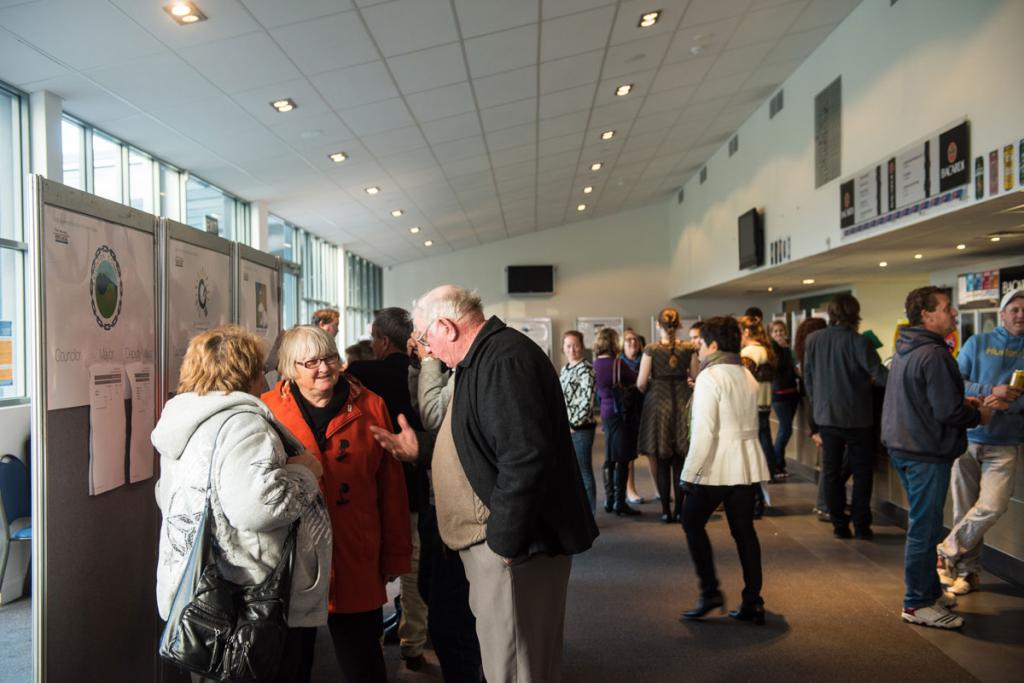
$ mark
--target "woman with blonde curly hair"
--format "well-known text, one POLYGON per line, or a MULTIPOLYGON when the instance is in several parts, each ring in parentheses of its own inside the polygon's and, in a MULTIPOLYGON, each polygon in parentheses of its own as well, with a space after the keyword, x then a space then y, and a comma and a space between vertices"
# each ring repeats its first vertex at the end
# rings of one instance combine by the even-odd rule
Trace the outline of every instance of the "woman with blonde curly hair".
POLYGON ((240 327, 227 324, 192 338, 182 364, 177 395, 167 402, 150 439, 161 455, 161 476, 155 492, 162 515, 157 581, 159 615, 166 620, 197 534, 197 526, 209 499, 210 527, 217 564, 225 579, 241 585, 255 585, 264 581, 280 562, 293 523, 298 521, 290 579, 291 592, 287 618, 289 630, 276 681, 309 681, 317 628, 327 623, 328 578, 331 573, 331 533, 318 481, 323 472, 320 464, 276 419, 256 395, 262 385, 264 357, 261 339, 240 327))

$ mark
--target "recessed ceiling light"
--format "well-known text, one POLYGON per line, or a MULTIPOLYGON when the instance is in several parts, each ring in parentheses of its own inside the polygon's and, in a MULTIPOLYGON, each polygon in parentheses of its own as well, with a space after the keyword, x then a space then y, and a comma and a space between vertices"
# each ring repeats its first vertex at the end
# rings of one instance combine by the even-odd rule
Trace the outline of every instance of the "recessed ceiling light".
POLYGON ((768 292, 770 293, 774 291, 774 288, 771 286, 770 285, 767 289, 768 292))
POLYGON ((190 24, 206 20, 206 16, 194 3, 183 0, 175 0, 175 1, 163 6, 163 8, 173 20, 182 25, 190 24))
POLYGON ((348 159, 347 153, 341 151, 332 153, 328 156, 333 162, 338 163, 343 162, 348 159))
POLYGON ((959 244, 955 246, 957 250, 965 250, 966 248, 966 244, 959 244))
POLYGON ((591 186, 587 186, 583 188, 583 192, 584 194, 588 194, 592 193, 593 189, 593 187, 591 186))
POLYGON ((616 96, 620 97, 628 95, 631 91, 633 87, 633 84, 624 84, 617 87, 615 93, 616 96))
POLYGON ((401 209, 395 209, 391 211, 391 215, 396 218, 401 217, 404 213, 405 212, 401 209))
POLYGON ((657 11, 646 12, 641 17, 638 26, 641 28, 645 28, 654 26, 660 17, 661 10, 655 10, 657 11))
POLYGON ((887 261, 883 261, 879 262, 879 267, 886 268, 888 265, 887 261))
POLYGON ((998 242, 1002 239, 998 236, 993 236, 989 238, 991 242, 998 242))
POLYGON ((812 278, 802 279, 802 284, 808 285, 816 283, 814 282, 816 281, 812 278))
POLYGON ((281 113, 289 112, 298 107, 297 105, 291 98, 285 98, 273 101, 270 104, 274 109, 281 113))
POLYGON ((914 255, 914 259, 919 260, 923 259, 923 254, 919 253, 915 254, 914 255))
POLYGON ((594 162, 590 167, 591 171, 598 171, 603 167, 603 163, 601 162, 594 162))
POLYGON ((427 240, 423 243, 425 247, 429 247, 433 246, 433 241, 431 240, 427 240))
POLYGON ((370 195, 375 195, 379 193, 380 192, 380 188, 376 186, 373 186, 365 188, 365 192, 370 195))
POLYGON ((418 226, 414 226, 410 228, 410 233, 413 234, 418 234, 421 230, 422 229, 418 226))
POLYGON ((613 138, 615 134, 615 130, 609 130, 602 132, 600 136, 602 140, 609 140, 613 138))
POLYGON ((587 206, 586 204, 581 203, 576 207, 577 211, 581 212, 586 210, 587 206))

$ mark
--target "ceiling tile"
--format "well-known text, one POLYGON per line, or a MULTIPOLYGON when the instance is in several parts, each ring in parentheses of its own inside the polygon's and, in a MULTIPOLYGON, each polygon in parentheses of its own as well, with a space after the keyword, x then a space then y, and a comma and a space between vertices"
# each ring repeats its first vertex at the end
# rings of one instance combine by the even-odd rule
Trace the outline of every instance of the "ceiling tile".
MULTIPOLYGON (((639 111, 643 100, 639 99, 627 99, 597 107, 592 110, 589 124, 590 128, 614 128, 612 124, 631 123, 639 111)), ((616 128, 617 138, 624 135, 628 130, 620 127, 616 128)))
POLYGON ((806 6, 806 2, 800 1, 746 13, 726 47, 736 48, 763 42, 775 42, 787 31, 806 6))
POLYGON ((802 60, 795 60, 786 62, 770 63, 766 63, 753 72, 750 78, 744 85, 746 87, 776 87, 784 82, 787 77, 799 66, 802 60))
POLYGON ((693 92, 692 102, 703 102, 734 94, 750 76, 750 72, 745 72, 723 78, 712 80, 706 80, 693 92))
POLYGON ((23 86, 28 93, 46 89, 65 100, 64 108, 67 113, 94 124, 99 124, 111 120, 140 114, 138 109, 111 95, 106 89, 80 76, 69 73, 63 76, 28 83, 23 86))
POLYGON ((542 140, 555 137, 558 137, 570 134, 583 132, 586 128, 589 117, 589 111, 583 111, 575 113, 543 120, 539 123, 539 135, 542 140))
POLYGON ((449 0, 397 0, 361 10, 362 15, 382 52, 387 57, 457 41, 458 36, 449 0))
MULTIPOLYGON (((296 79, 302 76, 285 54, 266 33, 260 32, 178 50, 183 59, 225 92, 230 93, 239 92, 274 83, 296 79), (246 64, 246 69, 239 69, 238 64, 246 64)), ((177 92, 190 92, 185 89, 177 92)))
POLYGON ((485 173, 490 174, 490 163, 489 158, 485 155, 460 159, 444 163, 443 168, 445 174, 449 177, 456 177, 470 174, 485 173))
POLYGON ((687 61, 663 66, 659 69, 651 87, 651 92, 659 92, 674 89, 683 86, 699 84, 704 78, 717 59, 716 55, 691 59, 687 61))
POLYGON ((605 47, 608 39, 615 10, 613 5, 572 15, 544 21, 542 33, 541 60, 546 61, 557 59, 605 47))
POLYGON ((453 43, 390 58, 387 61, 402 92, 413 93, 466 81, 467 75, 461 47, 459 43, 453 43))
POLYGON ((481 110, 480 114, 485 132, 489 132, 526 124, 533 122, 536 118, 537 98, 531 98, 500 106, 481 110))
POLYGON ((525 144, 530 144, 535 142, 537 138, 537 126, 533 123, 486 133, 488 147, 492 152, 525 144))
POLYGON ((536 158, 537 151, 535 144, 527 144, 491 152, 490 156, 494 167, 496 168, 512 164, 530 161, 536 158))
POLYGON ((859 4, 861 0, 813 0, 807 8, 790 28, 791 32, 797 32, 829 25, 833 26, 839 23, 859 4))
POLYGON ((271 35, 305 74, 311 75, 379 59, 379 55, 357 14, 353 11, 270 30, 271 35))
POLYGON ((599 105, 631 100, 637 98, 643 98, 649 91, 657 71, 653 69, 645 71, 602 80, 598 86, 595 105, 599 105), (618 87, 625 84, 629 84, 633 86, 628 95, 620 97, 615 94, 618 87))
MULTIPOLYGON (((187 46, 220 41, 231 37, 262 30, 260 25, 239 2, 221 2, 216 5, 216 20, 195 24, 185 27, 179 25, 161 8, 167 2, 154 2, 150 0, 110 0, 111 4, 121 9, 132 22, 169 48, 175 49, 187 46)), ((78 35, 89 36, 91 42, 83 43, 93 46, 104 40, 103 32, 93 33, 86 22, 74 27, 78 35)), ((80 2, 73 3, 88 8, 90 13, 100 17, 102 11, 99 6, 108 3, 80 2)), ((47 19, 44 23, 51 24, 52 15, 47 12, 47 19)), ((36 9, 42 9, 46 6, 39 3, 36 9)), ((0 18, 0 26, 6 23, 0 18)), ((86 66, 77 62, 75 66, 86 66)))
POLYGON ((681 27, 687 27, 700 24, 704 24, 722 19, 741 16, 749 5, 751 0, 692 0, 683 17, 681 27))
POLYGON ((537 48, 538 32, 536 24, 466 40, 465 47, 470 72, 473 78, 477 78, 505 71, 533 65, 537 60, 537 48))
POLYGON ((595 85, 591 84, 540 96, 540 119, 550 118, 576 112, 590 109, 594 99, 595 85))
POLYGON ((412 125, 414 121, 401 98, 384 101, 340 111, 343 122, 359 136, 367 135, 412 125))
POLYGON ((68 75, 70 71, 63 66, 52 60, 31 46, 16 40, 6 38, 0 41, 0 80, 17 86, 31 82, 68 75))
POLYGON ((0 9, 0 26, 61 61, 80 69, 85 69, 131 62, 134 58, 163 51, 165 47, 117 7, 106 3, 95 4, 69 0, 44 0, 37 2, 0 9), (81 36, 89 36, 89 40, 82 40, 81 36))
POLYGON ((378 158, 398 153, 426 147, 427 143, 417 127, 411 126, 381 133, 362 137, 361 141, 372 154, 378 158))
POLYGON ((675 34, 665 57, 665 63, 673 63, 716 54, 724 50, 726 45, 741 20, 739 16, 734 17, 706 24, 681 28, 675 34))
POLYGON ((648 40, 656 35, 672 33, 676 28, 683 13, 688 7, 690 0, 661 0, 652 5, 651 0, 623 0, 619 5, 618 12, 612 34, 611 44, 615 45, 635 40, 648 40), (654 27, 639 28, 639 24, 641 16, 652 9, 659 9, 662 13, 654 27))
POLYGON ((685 86, 652 94, 647 97, 641 110, 641 114, 644 116, 667 111, 676 110, 686 105, 692 98, 696 90, 696 86, 685 86))
POLYGON ((150 110, 170 106, 181 101, 181 93, 189 93, 189 99, 200 100, 218 96, 222 92, 170 51, 158 54, 136 58, 129 63, 86 71, 85 75, 113 93, 145 110, 150 110))
POLYGON ((680 110, 672 109, 670 110, 638 117, 634 123, 627 142, 632 143, 634 139, 640 136, 652 133, 663 132, 672 127, 679 116, 680 110))
POLYGON ((435 144, 475 136, 482 136, 482 130, 479 123, 478 114, 474 112, 467 113, 421 124, 424 135, 431 144, 435 144))
POLYGON ((580 158, 580 151, 579 146, 573 149, 569 149, 541 157, 538 161, 538 171, 548 171, 556 169, 568 169, 570 175, 575 168, 580 158))
POLYGON ((540 70, 540 90, 542 94, 556 92, 574 86, 593 83, 599 80, 603 55, 603 50, 598 50, 562 59, 554 60, 542 63, 540 70))
POLYGON ((535 66, 525 68, 473 80, 473 85, 478 105, 482 109, 536 96, 537 92, 537 70, 535 66))
POLYGON ((539 0, 463 0, 454 0, 462 35, 467 38, 500 31, 526 24, 538 22, 539 0))
POLYGON ((811 54, 824 40, 834 27, 831 25, 798 33, 791 33, 786 35, 773 47, 766 57, 765 62, 770 64, 774 63, 794 61, 802 61, 808 58, 811 54))
POLYGON ((264 27, 271 28, 321 17, 354 8, 351 0, 304 0, 300 2, 286 3, 279 0, 240 0, 264 27))
POLYGON ((423 148, 403 152, 379 158, 378 160, 387 171, 394 176, 421 171, 437 167, 437 162, 430 148, 423 148))
POLYGON ((774 43, 762 43, 725 51, 718 56, 716 61, 705 77, 709 80, 732 76, 739 73, 749 73, 762 64, 766 56, 774 43))
POLYGON ((393 84, 383 61, 375 61, 360 65, 326 72, 309 77, 311 81, 330 105, 336 109, 345 109, 356 106, 398 97, 399 93, 393 84))
POLYGON ((460 83, 406 96, 406 101, 416 118, 421 122, 435 120, 474 111, 476 106, 468 83, 460 83))
POLYGON ((449 162, 479 156, 484 156, 488 153, 482 137, 477 136, 431 145, 437 158, 443 165, 449 162))
POLYGON ((584 134, 581 132, 546 139, 541 142, 539 153, 541 158, 568 151, 578 152, 583 144, 584 134))
POLYGON ((607 51, 602 77, 619 77, 638 72, 657 68, 661 63, 671 41, 671 35, 663 34, 650 39, 627 43, 613 47, 607 51))
POLYGON ((286 119, 292 123, 315 119, 329 111, 329 107, 305 78, 257 88, 232 95, 233 99, 241 105, 256 119, 267 125, 274 125, 282 122, 286 119), (286 97, 293 99, 297 106, 292 112, 282 113, 273 108, 270 103, 275 100, 286 97))

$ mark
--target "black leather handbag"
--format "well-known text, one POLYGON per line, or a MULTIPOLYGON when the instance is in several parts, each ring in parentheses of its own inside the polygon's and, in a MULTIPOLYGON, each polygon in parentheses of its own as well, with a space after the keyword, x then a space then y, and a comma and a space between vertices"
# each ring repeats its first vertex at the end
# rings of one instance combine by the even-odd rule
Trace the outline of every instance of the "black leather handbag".
POLYGON ((159 652, 161 658, 189 671, 214 680, 257 683, 273 680, 279 667, 288 630, 287 617, 291 569, 297 523, 291 527, 279 563, 261 584, 244 587, 227 580, 221 575, 214 557, 210 526, 211 509, 208 489, 205 509, 162 635, 159 652))
POLYGON ((623 419, 629 426, 639 426, 644 396, 635 384, 623 384, 621 380, 621 359, 616 358, 613 363, 613 396, 616 407, 623 419))

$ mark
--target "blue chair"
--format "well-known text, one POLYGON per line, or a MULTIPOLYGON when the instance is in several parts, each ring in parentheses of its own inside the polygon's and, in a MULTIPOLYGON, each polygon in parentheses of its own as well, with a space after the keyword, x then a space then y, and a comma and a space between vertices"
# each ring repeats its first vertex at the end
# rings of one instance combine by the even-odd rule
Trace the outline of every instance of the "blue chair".
POLYGON ((8 454, 0 457, 0 605, 21 597, 28 564, 29 549, 19 554, 18 569, 18 576, 6 577, 12 546, 16 543, 31 543, 32 534, 31 523, 30 483, 28 468, 20 459, 8 454))

